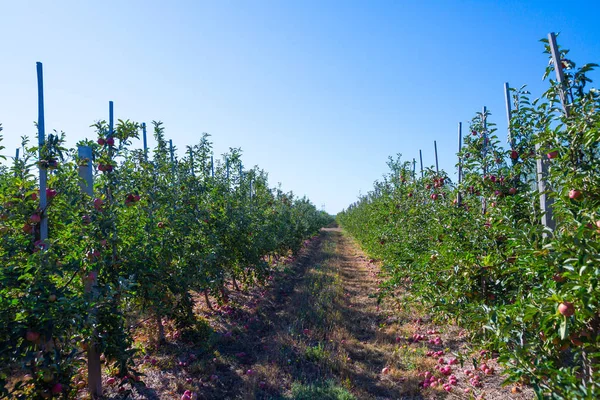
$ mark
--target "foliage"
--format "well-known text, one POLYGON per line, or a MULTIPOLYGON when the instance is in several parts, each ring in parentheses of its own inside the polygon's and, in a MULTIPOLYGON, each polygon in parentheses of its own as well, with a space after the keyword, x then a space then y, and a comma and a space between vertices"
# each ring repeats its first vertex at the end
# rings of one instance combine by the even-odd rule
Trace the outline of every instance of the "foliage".
POLYGON ((51 134, 42 149, 29 146, 24 138, 24 155, 9 168, 0 167, 0 344, 0 397, 28 398, 73 397, 78 387, 85 386, 85 352, 93 345, 102 356, 104 367, 133 384, 140 384, 138 374, 133 368, 134 349, 131 327, 141 319, 154 319, 158 328, 157 342, 165 341, 161 323, 166 319, 174 321, 181 336, 199 323, 193 314, 192 292, 209 291, 221 301, 228 301, 224 283, 232 281, 247 285, 265 280, 269 274, 268 257, 300 249, 302 242, 330 222, 331 217, 319 211, 306 199, 268 187, 267 174, 256 167, 243 171, 240 149, 233 149, 211 168, 211 144, 206 134, 180 158, 174 156, 165 137, 162 122, 152 123, 157 144, 150 154, 130 148, 131 140, 138 137, 141 126, 128 120, 119 120, 113 130, 104 120, 94 123, 98 142, 86 141, 79 144, 92 147, 92 159, 79 159, 75 150, 64 148, 64 134, 51 134), (47 206, 41 210, 38 180, 34 174, 37 168, 44 168, 48 173, 47 206), (93 164, 93 195, 85 194, 79 174, 93 164), (49 239, 41 240, 40 225, 47 217, 49 229, 49 239))
MULTIPOLYGON (((439 319, 451 319, 472 330, 473 339, 500 353, 500 360, 506 364, 507 381, 530 383, 539 396, 558 398, 598 398, 600 394, 600 352, 599 348, 600 316, 600 178, 599 171, 600 92, 585 85, 590 82, 586 74, 597 65, 589 64, 577 69, 575 63, 565 58, 567 51, 561 50, 566 80, 564 87, 552 80, 542 98, 531 101, 525 88, 512 91, 515 109, 511 121, 510 150, 503 150, 487 112, 476 114, 459 155, 463 170, 463 178, 460 185, 451 182, 445 174, 427 170, 422 178, 415 176, 408 164, 390 158, 391 173, 367 195, 338 215, 339 223, 354 236, 371 255, 381 259, 391 275, 382 288, 382 295, 392 295, 400 288, 408 289, 414 300, 427 303, 439 319), (547 194, 552 202, 553 217, 556 227, 553 231, 542 225, 536 166, 539 161, 547 165, 547 194), (566 93, 568 112, 561 107, 560 94, 566 93)), ((550 63, 546 78, 555 67, 550 63)))

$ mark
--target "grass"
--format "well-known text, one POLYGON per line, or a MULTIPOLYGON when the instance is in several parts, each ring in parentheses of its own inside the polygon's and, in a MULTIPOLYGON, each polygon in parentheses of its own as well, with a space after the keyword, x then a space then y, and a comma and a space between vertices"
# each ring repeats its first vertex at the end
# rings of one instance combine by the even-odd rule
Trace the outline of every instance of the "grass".
POLYGON ((291 391, 291 398, 295 400, 312 400, 316 399, 327 400, 354 400, 355 398, 348 390, 343 387, 336 385, 333 380, 327 380, 327 381, 308 384, 293 383, 291 391))
POLYGON ((316 362, 324 360, 329 356, 329 354, 325 349, 324 345, 320 343, 319 344, 312 346, 308 346, 305 351, 305 356, 307 360, 316 362))

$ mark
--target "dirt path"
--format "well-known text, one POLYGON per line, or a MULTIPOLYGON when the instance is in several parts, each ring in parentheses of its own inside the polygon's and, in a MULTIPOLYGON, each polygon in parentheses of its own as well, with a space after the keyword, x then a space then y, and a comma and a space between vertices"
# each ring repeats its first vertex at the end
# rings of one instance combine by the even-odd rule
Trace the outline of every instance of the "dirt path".
POLYGON ((142 397, 166 399, 179 398, 184 390, 191 390, 200 399, 393 399, 468 398, 505 399, 531 398, 530 393, 511 393, 511 388, 502 388, 497 364, 486 355, 475 354, 479 369, 467 375, 466 370, 474 371, 472 361, 473 354, 460 330, 452 326, 441 327, 430 324, 427 315, 416 307, 404 307, 401 297, 378 304, 376 293, 381 279, 377 265, 362 254, 356 245, 337 228, 323 229, 321 234, 307 245, 296 260, 276 273, 270 286, 232 295, 232 302, 215 313, 205 308, 198 311, 210 322, 213 331, 212 340, 205 347, 173 345, 154 355, 156 362, 146 368, 148 389, 142 397), (427 371, 437 378, 424 386, 427 371), (459 360, 470 360, 461 368, 459 360), (483 371, 482 363, 488 367, 487 373, 483 371))

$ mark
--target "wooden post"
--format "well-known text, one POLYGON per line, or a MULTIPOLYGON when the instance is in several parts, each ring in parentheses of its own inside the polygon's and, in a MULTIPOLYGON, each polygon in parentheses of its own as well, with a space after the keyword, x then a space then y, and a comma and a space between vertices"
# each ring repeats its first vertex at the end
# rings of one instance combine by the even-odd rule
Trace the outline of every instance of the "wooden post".
POLYGON ((420 163, 421 177, 423 178, 424 175, 423 170, 422 152, 420 149, 419 151, 420 159, 420 163))
POLYGON ((436 141, 434 139, 434 149, 435 157, 436 173, 439 174, 438 160, 437 145, 436 141))
POLYGON ((462 122, 458 122, 458 151, 459 155, 458 164, 458 187, 459 185, 457 196, 457 205, 460 206, 462 205, 462 196, 460 190, 460 186, 462 182, 462 158, 460 154, 462 150, 462 122))
POLYGON ((225 161, 226 163, 226 177, 228 181, 229 179, 230 174, 229 171, 229 161, 227 157, 225 161))
POLYGON ((146 163, 148 160, 148 155, 147 136, 146 123, 142 123, 143 142, 144 156, 146 163))
MULTIPOLYGON (((38 133, 39 157, 41 162, 42 152, 45 143, 45 119, 44 108, 43 85, 43 67, 41 62, 37 62, 36 65, 37 69, 38 91, 38 133)), ((48 219, 46 210, 47 204, 47 196, 46 192, 47 186, 47 168, 40 166, 39 171, 40 197, 40 208, 42 211, 42 218, 40 224, 40 241, 46 241, 48 237, 48 219)))
POLYGON ((415 178, 416 180, 416 161, 414 157, 413 159, 413 163, 412 161, 413 167, 412 175, 414 181, 415 178))
POLYGON ((211 176, 214 177, 214 157, 215 156, 211 155, 211 176))

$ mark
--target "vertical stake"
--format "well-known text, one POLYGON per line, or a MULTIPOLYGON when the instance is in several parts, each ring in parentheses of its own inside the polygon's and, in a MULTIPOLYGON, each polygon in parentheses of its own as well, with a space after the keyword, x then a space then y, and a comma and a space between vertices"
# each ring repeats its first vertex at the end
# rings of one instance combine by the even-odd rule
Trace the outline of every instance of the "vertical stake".
POLYGON ((460 206, 462 205, 462 196, 460 190, 460 186, 462 182, 462 158, 460 154, 462 150, 462 122, 458 122, 458 151, 459 155, 458 164, 458 184, 457 205, 460 206))
POLYGON ((436 173, 439 174, 438 160, 437 145, 436 141, 434 139, 434 149, 435 157, 436 173))
MULTIPOLYGON (((548 160, 541 154, 542 148, 539 143, 535 145, 537 156, 536 164, 538 191, 540 198, 540 206, 542 213, 542 217, 541 222, 544 227, 553 231, 556 226, 553 216, 553 209, 552 211, 553 200, 548 195, 547 179, 548 169, 548 160)), ((559 95, 565 116, 569 117, 569 107, 567 97, 566 86, 564 80, 564 75, 555 33, 552 32, 548 34, 548 40, 557 80, 560 86, 559 95)), ((544 237, 547 237, 547 233, 543 233, 544 237)))
POLYGON ((17 164, 18 164, 19 157, 19 153, 20 149, 18 148, 16 149, 15 160, 15 177, 18 176, 17 164))
POLYGON ((175 174, 175 170, 174 155, 173 144, 172 139, 169 140, 170 152, 170 157, 171 161, 172 173, 175 174))
POLYGON ((87 146, 78 146, 78 156, 80 160, 87 160, 86 164, 84 165, 80 163, 78 172, 81 179, 80 182, 80 186, 83 192, 87 194, 91 197, 93 197, 93 184, 92 157, 92 151, 91 147, 87 146))
POLYGON ((211 176, 214 177, 214 157, 215 156, 211 155, 211 176))
POLYGON ((420 160, 420 165, 421 177, 422 179, 424 175, 423 172, 423 165, 422 156, 422 152, 423 151, 419 150, 420 160))
POLYGON ((112 137, 114 133, 114 105, 113 101, 109 101, 109 137, 112 137))
MULTIPOLYGON (((39 156, 40 160, 41 160, 43 148, 45 144, 45 120, 44 107, 43 84, 43 67, 41 62, 37 62, 36 65, 37 69, 38 91, 38 134, 39 156)), ((48 221, 46 209, 47 205, 47 196, 46 192, 47 186, 47 169, 40 167, 39 173, 40 187, 40 208, 42 211, 42 218, 40 224, 40 241, 46 241, 48 237, 48 221)))
MULTIPOLYGON (((88 344, 87 358, 88 356, 88 388, 91 395, 95 398, 102 395, 102 382, 100 354, 97 350, 95 338, 88 344)), ((93 198, 93 181, 92 156, 92 149, 88 146, 78 146, 78 155, 80 162, 78 173, 80 178, 79 184, 82 191, 93 198), (84 165, 82 162, 83 160, 88 160, 84 165)), ((86 284, 85 291, 89 293, 93 292, 93 288, 95 284, 95 280, 89 280, 86 284)), ((98 276, 98 271, 91 271, 90 276, 98 276)), ((96 314, 93 308, 89 313, 96 314)))
POLYGON ((189 153, 190 159, 191 173, 193 177, 194 175, 194 170, 193 155, 193 151, 191 146, 189 146, 189 153))
MULTIPOLYGON (((482 150, 483 160, 483 175, 485 180, 487 173, 487 162, 486 160, 488 143, 487 128, 487 109, 485 105, 482 110, 482 124, 483 130, 482 134, 483 138, 483 146, 482 150)), ((481 199, 482 208, 482 212, 485 216, 487 209, 487 203, 484 195, 481 199)))
MULTIPOLYGON (((505 82, 504 86, 505 96, 505 101, 507 121, 507 140, 510 145, 511 149, 514 150, 515 143, 514 139, 512 135, 510 123, 511 123, 512 114, 509 83, 505 82)), ((517 160, 512 160, 515 162, 517 160)))
POLYGON ((414 157, 413 160, 412 165, 413 163, 413 169, 412 173, 413 181, 416 177, 416 161, 414 157))
POLYGON ((557 43, 556 38, 556 34, 552 32, 548 34, 548 40, 552 57, 557 80, 560 86, 559 96, 563 107, 564 112, 567 117, 569 116, 569 107, 568 103, 566 86, 564 76, 562 65, 562 61, 560 58, 560 54, 557 43))
POLYGON ((147 134, 146 123, 142 123, 143 142, 144 156, 146 163, 148 160, 148 153, 147 138, 147 134))

